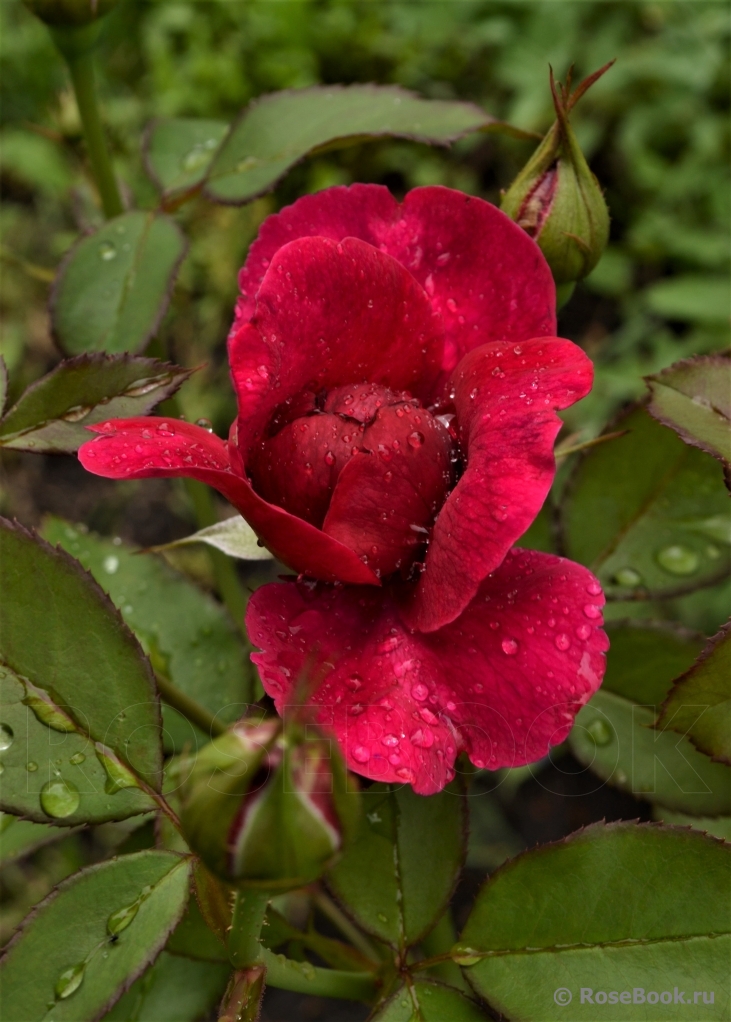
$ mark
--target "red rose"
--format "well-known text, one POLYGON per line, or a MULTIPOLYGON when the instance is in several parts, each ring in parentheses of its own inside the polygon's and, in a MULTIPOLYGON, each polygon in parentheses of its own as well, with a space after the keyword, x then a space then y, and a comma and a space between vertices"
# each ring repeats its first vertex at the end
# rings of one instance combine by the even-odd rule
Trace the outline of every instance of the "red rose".
POLYGON ((307 196, 265 222, 240 275, 241 295, 229 341, 229 357, 240 410, 227 444, 193 424, 149 418, 119 420, 92 427, 101 434, 78 453, 88 470, 114 478, 188 475, 215 486, 248 520, 268 549, 304 578, 260 588, 250 602, 247 620, 264 686, 282 713, 314 649, 318 686, 307 699, 320 707, 319 722, 335 730, 352 769, 379 780, 410 782, 419 793, 437 792, 452 777, 455 755, 463 748, 478 767, 516 766, 539 758, 567 735, 577 711, 599 686, 604 668, 600 586, 586 568, 550 555, 511 548, 539 512, 554 477, 553 443, 561 424, 556 412, 582 398, 591 387, 592 364, 575 344, 555 337, 555 293, 551 274, 535 242, 489 203, 440 187, 416 188, 399 207, 385 187, 356 185, 307 196))

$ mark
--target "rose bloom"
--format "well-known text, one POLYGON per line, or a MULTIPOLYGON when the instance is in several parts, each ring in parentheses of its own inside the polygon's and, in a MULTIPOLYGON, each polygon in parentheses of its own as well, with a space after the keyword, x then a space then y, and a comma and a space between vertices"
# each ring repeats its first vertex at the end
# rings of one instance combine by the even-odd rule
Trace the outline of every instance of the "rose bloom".
POLYGON ((111 478, 189 476, 214 486, 242 513, 267 548, 299 576, 259 588, 250 601, 246 620, 262 682, 281 715, 292 703, 307 702, 321 725, 335 733, 351 769, 372 779, 411 784, 418 794, 436 793, 454 776, 454 759, 463 749, 478 768, 513 767, 537 760, 568 735, 576 713, 601 684, 607 640, 601 628, 602 589, 588 569, 556 556, 512 547, 538 514, 555 476, 553 443, 562 423, 556 413, 588 394, 592 379, 592 363, 576 345, 555 336, 555 289, 549 268, 535 242, 492 204, 443 187, 416 188, 399 205, 384 186, 353 185, 306 196, 265 221, 240 274, 241 294, 227 345, 239 412, 227 443, 195 424, 149 417, 111 421, 90 428, 101 434, 78 452, 86 469, 111 478))

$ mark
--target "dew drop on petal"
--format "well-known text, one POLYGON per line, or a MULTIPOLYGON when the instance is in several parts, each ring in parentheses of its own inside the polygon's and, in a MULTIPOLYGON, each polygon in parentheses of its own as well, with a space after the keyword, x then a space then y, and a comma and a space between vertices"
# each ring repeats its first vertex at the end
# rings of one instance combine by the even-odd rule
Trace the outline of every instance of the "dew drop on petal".
POLYGON ((584 606, 583 611, 585 616, 591 619, 598 619, 601 615, 601 608, 593 604, 588 604, 584 606))
POLYGON ((386 734, 381 740, 382 744, 388 747, 392 748, 398 745, 399 741, 398 737, 394 734, 386 734))
POLYGON ((414 431, 407 437, 409 446, 416 449, 420 447, 425 443, 425 435, 419 431, 414 431))
POLYGON ((501 644, 503 652, 507 655, 515 655, 518 650, 518 645, 517 641, 511 638, 504 638, 501 644))
POLYGON ((353 674, 346 679, 345 683, 349 690, 353 692, 358 691, 362 687, 363 683, 361 676, 357 674, 353 674))
POLYGON ((586 590, 589 595, 596 596, 601 595, 602 590, 600 584, 593 582, 586 586, 586 590))
POLYGON ((370 758, 370 752, 365 746, 356 746, 353 750, 352 755, 355 760, 360 763, 366 763, 370 758))
POLYGON ((413 698, 419 701, 425 701, 429 693, 427 686, 420 682, 418 682, 411 687, 411 694, 413 698))
POLYGON ((555 638, 555 644, 558 649, 564 651, 570 647, 571 643, 569 636, 564 633, 559 633, 555 638))
POLYGON ((576 634, 579 639, 584 640, 588 639, 590 636, 592 631, 591 627, 587 624, 581 624, 576 629, 576 634))

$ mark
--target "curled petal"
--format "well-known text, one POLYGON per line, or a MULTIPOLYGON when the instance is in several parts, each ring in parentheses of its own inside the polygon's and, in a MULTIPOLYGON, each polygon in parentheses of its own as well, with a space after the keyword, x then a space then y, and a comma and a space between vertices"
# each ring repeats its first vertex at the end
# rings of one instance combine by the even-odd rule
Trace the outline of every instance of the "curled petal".
POLYGON ((424 571, 416 591, 408 592, 403 611, 411 625, 425 631, 435 630, 456 618, 472 599, 483 579, 500 564, 508 549, 526 531, 544 503, 555 474, 553 444, 562 424, 555 410, 568 407, 586 395, 592 386, 593 364, 573 342, 557 338, 537 338, 516 345, 500 343, 484 345, 465 356, 450 380, 462 448, 466 454, 465 472, 446 501, 435 524, 424 571))
POLYGON ((353 237, 337 243, 320 236, 292 241, 274 254, 257 294, 256 311, 251 323, 232 333, 228 341, 231 368, 239 404, 239 446, 244 452, 259 436, 275 409, 305 390, 316 391, 343 385, 371 382, 426 398, 431 392, 440 369, 444 342, 442 324, 421 286, 394 258, 353 237))
POLYGON ((190 477, 206 483, 219 491, 247 520, 266 546, 281 560, 298 573, 313 574, 326 581, 341 581, 360 585, 379 584, 376 577, 354 552, 308 523, 265 501, 254 492, 249 482, 241 473, 236 450, 203 428, 176 420, 146 417, 113 420, 89 428, 101 435, 79 448, 78 458, 87 470, 97 475, 118 479, 136 479, 154 477, 190 477))
POLYGON ((355 551, 379 576, 386 576, 403 567, 405 572, 413 562, 416 550, 425 546, 436 512, 443 500, 450 478, 451 441, 443 425, 424 410, 406 405, 381 408, 375 420, 366 430, 362 443, 367 450, 354 455, 340 474, 323 527, 324 531, 355 551))
POLYGON ((425 289, 434 307, 442 316, 447 336, 442 365, 444 374, 451 372, 465 353, 484 343, 495 340, 518 342, 528 338, 555 334, 555 286, 549 269, 536 243, 506 215, 488 202, 439 185, 412 189, 400 206, 382 185, 355 185, 332 188, 303 198, 266 220, 239 276, 242 294, 237 311, 237 324, 250 320, 254 313, 256 294, 277 251, 295 238, 319 236, 339 241, 347 237, 359 238, 397 259, 425 289))
POLYGON ((317 705, 319 722, 334 732, 352 770, 377 780, 411 783, 417 793, 429 794, 441 789, 454 774, 454 759, 463 748, 476 766, 492 769, 518 766, 540 759, 568 734, 576 714, 601 684, 607 640, 601 628, 603 596, 594 575, 581 566, 546 553, 514 549, 484 584, 459 619, 430 634, 415 633, 404 625, 390 589, 339 588, 289 583, 265 585, 252 596, 247 614, 249 634, 262 651, 253 655, 264 685, 281 714, 301 702, 317 705))

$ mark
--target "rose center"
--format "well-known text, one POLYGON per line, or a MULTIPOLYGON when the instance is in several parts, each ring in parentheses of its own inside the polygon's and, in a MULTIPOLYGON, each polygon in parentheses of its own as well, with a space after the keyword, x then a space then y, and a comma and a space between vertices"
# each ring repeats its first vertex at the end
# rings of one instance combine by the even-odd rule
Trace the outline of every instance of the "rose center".
MULTIPOLYGON (((395 545, 403 548, 398 556, 389 553, 379 566, 379 574, 412 562, 419 544, 423 545, 451 482, 452 441, 443 424, 406 392, 396 392, 375 383, 339 387, 317 394, 306 390, 278 408, 270 422, 267 436, 252 453, 247 467, 255 489, 266 500, 340 538, 343 517, 357 521, 362 532, 371 535, 375 520, 398 519, 401 536, 395 545)), ((358 550, 359 537, 348 533, 346 543, 358 550)), ((393 530, 393 523, 380 527, 393 530)))

